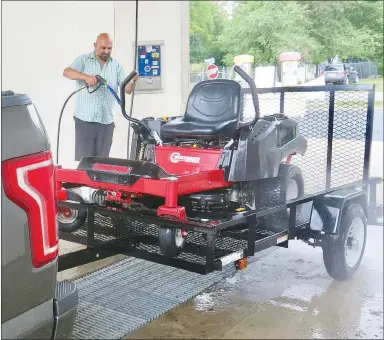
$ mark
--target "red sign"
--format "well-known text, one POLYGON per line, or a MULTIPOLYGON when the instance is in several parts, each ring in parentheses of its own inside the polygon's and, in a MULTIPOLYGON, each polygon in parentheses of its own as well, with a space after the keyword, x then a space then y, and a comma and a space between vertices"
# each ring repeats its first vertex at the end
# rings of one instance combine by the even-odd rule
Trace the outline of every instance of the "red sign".
POLYGON ((212 79, 216 79, 218 77, 219 71, 218 67, 216 65, 212 64, 210 64, 207 68, 206 72, 208 77, 208 78, 212 79))
POLYGON ((221 153, 221 149, 209 149, 187 148, 163 146, 156 146, 156 163, 163 168, 167 173, 181 175, 186 174, 197 173, 210 170, 215 169, 216 165, 219 160, 221 153))
POLYGON ((97 171, 108 172, 113 173, 124 174, 128 174, 133 169, 130 167, 115 165, 104 164, 98 163, 94 163, 92 167, 92 170, 97 171))

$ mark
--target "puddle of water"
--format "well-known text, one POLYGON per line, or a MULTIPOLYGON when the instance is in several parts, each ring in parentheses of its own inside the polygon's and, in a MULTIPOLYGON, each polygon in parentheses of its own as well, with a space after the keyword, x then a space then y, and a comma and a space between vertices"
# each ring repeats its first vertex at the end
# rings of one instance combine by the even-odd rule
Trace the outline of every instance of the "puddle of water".
POLYGON ((276 306, 281 307, 295 311, 301 312, 305 312, 309 309, 307 307, 303 307, 295 305, 288 303, 280 303, 273 300, 268 301, 273 305, 276 306))
POLYGON ((197 311, 214 311, 215 304, 211 294, 209 293, 204 293, 195 297, 194 302, 194 309, 197 311))
POLYGON ((313 339, 323 339, 326 337, 324 337, 322 329, 320 327, 316 327, 316 328, 313 333, 312 336, 313 339))
POLYGON ((292 285, 285 289, 281 295, 281 297, 287 297, 285 298, 295 299, 307 302, 310 302, 314 297, 319 296, 324 293, 327 287, 321 287, 313 284, 301 283, 296 285, 292 285))

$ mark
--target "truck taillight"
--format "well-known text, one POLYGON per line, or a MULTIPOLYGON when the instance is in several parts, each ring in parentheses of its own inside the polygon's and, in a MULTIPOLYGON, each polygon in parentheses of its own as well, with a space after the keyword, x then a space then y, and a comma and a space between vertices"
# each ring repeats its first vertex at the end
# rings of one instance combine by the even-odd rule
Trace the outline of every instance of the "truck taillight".
POLYGON ((43 153, 34 154, 4 161, 2 165, 2 177, 5 194, 9 199, 20 207, 27 213, 30 236, 31 253, 33 266, 37 268, 41 267, 55 259, 58 254, 58 237, 57 216, 58 210, 55 197, 54 167, 51 152, 41 152, 43 153))

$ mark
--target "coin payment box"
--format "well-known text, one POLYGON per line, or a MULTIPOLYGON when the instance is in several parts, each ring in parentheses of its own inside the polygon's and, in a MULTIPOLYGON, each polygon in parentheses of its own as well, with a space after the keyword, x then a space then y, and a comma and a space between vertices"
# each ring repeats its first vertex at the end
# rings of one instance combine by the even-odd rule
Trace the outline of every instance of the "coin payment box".
POLYGON ((139 78, 137 82, 135 91, 144 92, 148 93, 153 91, 156 92, 163 90, 162 85, 162 50, 164 43, 163 41, 149 41, 147 42, 138 42, 137 59, 137 70, 139 74, 139 78))

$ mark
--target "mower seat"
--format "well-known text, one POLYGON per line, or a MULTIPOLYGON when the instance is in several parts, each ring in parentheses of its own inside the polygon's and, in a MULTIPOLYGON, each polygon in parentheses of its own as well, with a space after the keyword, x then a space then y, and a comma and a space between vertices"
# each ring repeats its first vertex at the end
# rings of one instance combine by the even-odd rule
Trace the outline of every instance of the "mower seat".
POLYGON ((242 97, 240 84, 236 81, 224 79, 218 79, 216 80, 209 80, 200 82, 194 87, 189 96, 184 117, 171 120, 162 126, 161 131, 161 137, 166 139, 181 138, 206 139, 231 138, 239 123, 242 97))

